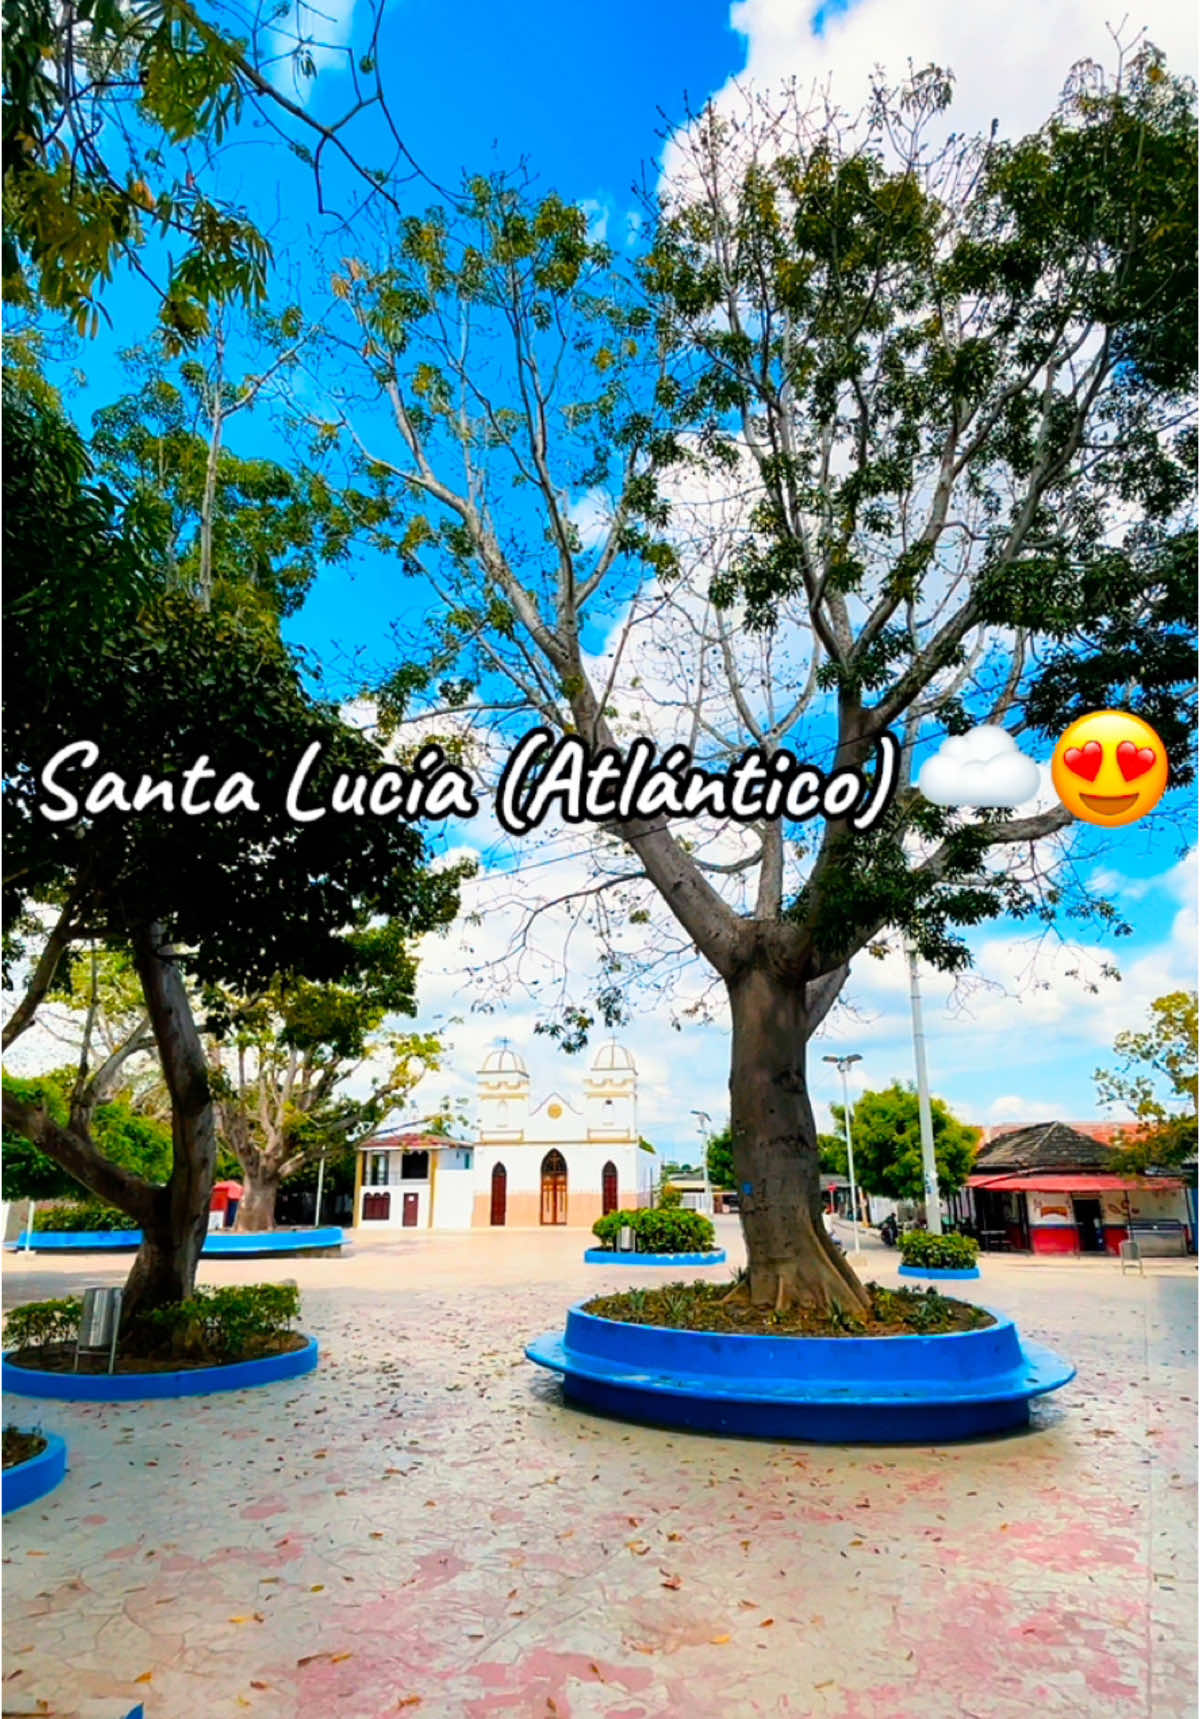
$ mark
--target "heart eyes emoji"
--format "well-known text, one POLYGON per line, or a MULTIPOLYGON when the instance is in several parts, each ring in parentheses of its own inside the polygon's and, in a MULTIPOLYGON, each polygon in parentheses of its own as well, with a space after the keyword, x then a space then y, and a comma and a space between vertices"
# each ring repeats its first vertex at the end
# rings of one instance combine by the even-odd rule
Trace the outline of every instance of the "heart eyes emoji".
POLYGON ((1050 765, 1054 786, 1065 807, 1077 818, 1109 829, 1135 822, 1154 808, 1167 787, 1167 758, 1161 739, 1146 722, 1131 713, 1107 710, 1090 713, 1074 721, 1059 740, 1050 765))

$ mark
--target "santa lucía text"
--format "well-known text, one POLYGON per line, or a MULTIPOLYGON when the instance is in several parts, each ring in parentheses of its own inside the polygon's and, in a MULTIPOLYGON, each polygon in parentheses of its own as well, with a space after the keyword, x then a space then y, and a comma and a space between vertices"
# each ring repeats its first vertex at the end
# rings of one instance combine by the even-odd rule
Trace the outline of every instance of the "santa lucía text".
MULTIPOLYGON (((498 821, 510 834, 527 835, 553 814, 568 824, 640 822, 649 819, 710 817, 749 824, 777 818, 800 823, 816 817, 845 820, 858 831, 871 829, 896 793, 900 748, 887 732, 876 739, 876 769, 870 779, 855 767, 841 767, 827 774, 787 752, 752 748, 721 772, 697 766, 687 746, 670 746, 656 762, 654 743, 639 737, 623 753, 614 748, 591 750, 579 736, 556 737, 541 727, 525 735, 509 755, 496 790, 495 809, 498 821)), ((52 823, 111 814, 230 815, 263 810, 263 798, 251 772, 238 770, 221 775, 205 753, 170 775, 130 778, 104 767, 98 744, 80 739, 62 747, 45 763, 39 778, 44 797, 37 809, 52 823)), ((313 742, 300 756, 283 790, 286 816, 305 824, 327 817, 393 817, 408 822, 474 818, 481 808, 471 776, 433 743, 422 747, 405 767, 385 766, 373 772, 339 772, 329 781, 321 770, 321 743, 313 742)), ((272 797, 282 789, 272 782, 272 797)))

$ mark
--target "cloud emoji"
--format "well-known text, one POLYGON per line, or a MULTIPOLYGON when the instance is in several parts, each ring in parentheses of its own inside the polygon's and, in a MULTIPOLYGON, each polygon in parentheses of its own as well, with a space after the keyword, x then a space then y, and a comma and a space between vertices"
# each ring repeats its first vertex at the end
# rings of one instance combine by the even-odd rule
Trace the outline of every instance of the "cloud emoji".
POLYGON ((984 725, 945 740, 937 753, 923 764, 918 777, 918 789, 927 800, 942 806, 989 807, 1014 807, 1037 797, 1041 777, 1036 763, 1020 751, 1012 737, 1002 728, 984 725))

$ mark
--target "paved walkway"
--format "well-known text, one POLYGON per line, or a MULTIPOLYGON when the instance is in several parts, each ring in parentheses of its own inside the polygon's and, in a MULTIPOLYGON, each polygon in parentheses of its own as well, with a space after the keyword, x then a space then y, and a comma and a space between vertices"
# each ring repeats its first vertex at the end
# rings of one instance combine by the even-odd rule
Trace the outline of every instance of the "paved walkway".
MULTIPOLYGON (((986 1260, 982 1299, 1013 1313, 1024 1330, 1074 1358, 1080 1379, 1036 1411, 1032 1432, 945 1449, 788 1446, 633 1428, 563 1406, 555 1383, 520 1356, 527 1337, 560 1324, 564 1304, 623 1275, 582 1265, 583 1233, 511 1233, 376 1240, 339 1259, 203 1264, 207 1282, 294 1277, 302 1284, 305 1327, 321 1336, 323 1364, 309 1381, 190 1402, 99 1407, 7 1402, 7 1418, 36 1419, 68 1438, 72 1472, 53 1497, 8 1519, 4 1527, 4 1714, 117 1715, 141 1698, 148 1719, 375 1719, 406 1712, 436 1719, 726 1719, 762 1714, 844 1719, 1026 1719, 1030 1715, 1190 1719, 1195 1707, 1195 1264, 1163 1260, 1123 1279, 1113 1262, 986 1260)), ((121 1279, 124 1268, 6 1256, 5 1303, 121 1279)), ((894 1284, 898 1257, 871 1242, 866 1274, 894 1284)), ((735 1221, 717 1220, 733 1262, 742 1256, 735 1221)))

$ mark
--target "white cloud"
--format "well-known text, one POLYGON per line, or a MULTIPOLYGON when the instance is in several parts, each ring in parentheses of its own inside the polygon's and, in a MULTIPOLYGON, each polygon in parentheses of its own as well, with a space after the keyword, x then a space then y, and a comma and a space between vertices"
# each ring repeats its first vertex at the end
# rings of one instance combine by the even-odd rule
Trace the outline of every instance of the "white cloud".
POLYGON ((579 207, 588 219, 587 238, 591 244, 601 244, 606 240, 611 210, 605 201, 594 198, 580 200, 579 207))
POLYGON ((1014 807, 1037 796, 1040 783, 1038 764, 1019 751, 1014 740, 1001 728, 981 725, 964 734, 946 739, 937 753, 923 764, 918 781, 919 791, 929 800, 941 806, 1014 807))
MULTIPOLYGON (((806 83, 823 83, 832 76, 834 99, 856 109, 881 68, 893 80, 903 76, 910 61, 916 68, 934 62, 955 74, 955 99, 946 119, 954 129, 986 132, 995 118, 1001 135, 1017 135, 1036 128, 1050 115, 1071 64, 1087 56, 1111 65, 1115 52, 1109 26, 1119 27, 1125 9, 1087 0, 882 0, 858 0, 845 13, 827 14, 820 38, 811 32, 815 8, 797 6, 793 0, 741 0, 731 8, 731 24, 747 37, 747 64, 741 80, 773 89, 791 75, 806 83)), ((1143 26, 1177 71, 1192 71, 1196 57, 1196 11, 1190 0, 1144 0, 1127 14, 1126 42, 1143 26)))

